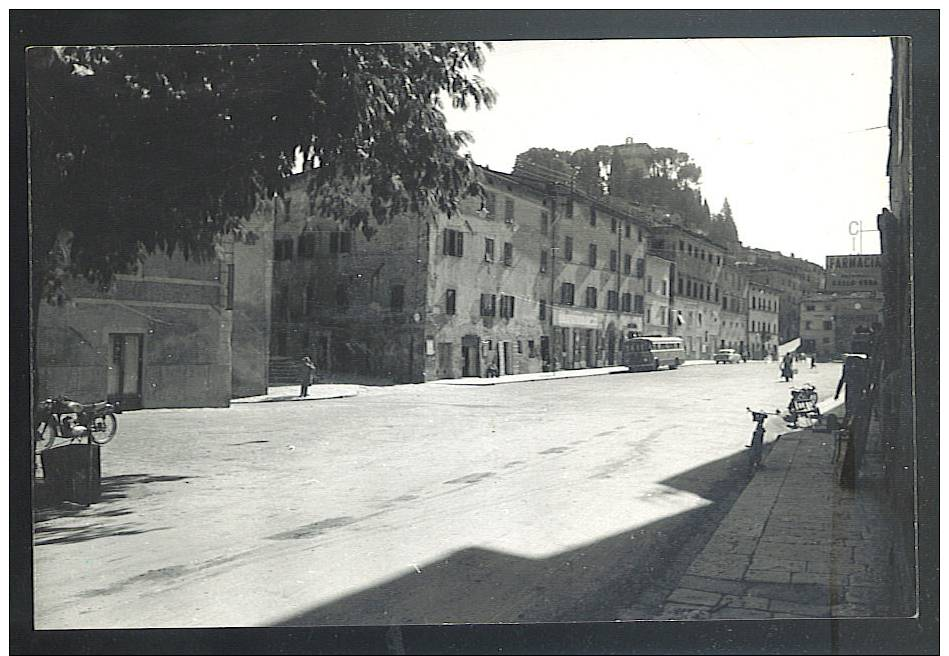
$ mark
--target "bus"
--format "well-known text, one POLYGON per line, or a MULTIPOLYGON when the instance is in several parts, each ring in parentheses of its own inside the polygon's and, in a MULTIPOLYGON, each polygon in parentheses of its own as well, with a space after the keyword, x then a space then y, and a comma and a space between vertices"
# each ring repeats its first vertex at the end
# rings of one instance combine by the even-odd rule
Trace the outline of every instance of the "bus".
POLYGON ((667 366, 670 370, 675 369, 684 361, 685 357, 682 338, 669 336, 644 336, 627 339, 623 344, 622 359, 623 364, 631 371, 652 371, 657 370, 662 366, 667 366))

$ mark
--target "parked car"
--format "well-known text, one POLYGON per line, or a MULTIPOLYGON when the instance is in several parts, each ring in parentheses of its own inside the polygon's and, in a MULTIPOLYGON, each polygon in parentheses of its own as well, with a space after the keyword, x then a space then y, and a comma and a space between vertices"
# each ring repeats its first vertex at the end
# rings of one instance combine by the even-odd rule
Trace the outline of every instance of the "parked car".
POLYGON ((733 349, 721 349, 715 353, 714 358, 715 363, 718 364, 740 363, 742 360, 741 355, 733 349))

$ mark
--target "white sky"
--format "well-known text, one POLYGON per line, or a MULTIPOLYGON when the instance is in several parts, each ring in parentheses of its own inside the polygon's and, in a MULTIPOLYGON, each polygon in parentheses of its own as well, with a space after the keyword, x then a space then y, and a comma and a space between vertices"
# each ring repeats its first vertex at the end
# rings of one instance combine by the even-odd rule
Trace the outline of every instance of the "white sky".
MULTIPOLYGON (((888 202, 886 168, 889 134, 887 124, 890 81, 890 47, 888 38, 797 38, 793 39, 712 39, 494 42, 495 50, 488 53, 482 77, 499 95, 493 110, 446 110, 450 129, 469 131, 475 138, 470 150, 476 162, 498 171, 510 172, 517 154, 534 146, 567 150, 623 143, 626 138, 688 152, 703 171, 701 189, 714 214, 727 196, 743 244, 784 252, 824 265, 824 255, 858 252, 848 231, 850 221, 862 221, 864 230, 875 229, 875 217, 888 202)), ((863 253, 879 253, 877 232, 863 234, 863 253)))

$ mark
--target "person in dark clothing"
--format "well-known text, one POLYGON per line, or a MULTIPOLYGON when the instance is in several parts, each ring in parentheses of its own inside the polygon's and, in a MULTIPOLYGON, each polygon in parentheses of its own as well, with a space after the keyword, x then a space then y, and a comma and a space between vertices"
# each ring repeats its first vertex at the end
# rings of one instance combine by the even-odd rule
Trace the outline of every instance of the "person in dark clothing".
POLYGON ((791 354, 787 353, 783 358, 781 368, 781 374, 785 381, 786 382, 793 378, 794 373, 793 370, 793 360, 791 354))
POLYGON ((818 354, 814 353, 812 354, 811 355, 811 361, 810 368, 812 369, 816 367, 816 363, 817 355, 818 354))
POLYGON ((317 370, 316 366, 309 356, 304 356, 301 361, 300 369, 301 379, 301 388, 300 397, 308 397, 308 387, 313 381, 317 370))

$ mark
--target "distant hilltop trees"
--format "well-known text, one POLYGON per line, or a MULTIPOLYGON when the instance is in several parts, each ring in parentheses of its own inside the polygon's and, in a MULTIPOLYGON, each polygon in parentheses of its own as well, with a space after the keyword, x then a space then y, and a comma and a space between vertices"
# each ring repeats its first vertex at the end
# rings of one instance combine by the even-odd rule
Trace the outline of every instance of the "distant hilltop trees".
POLYGON ((572 185, 574 189, 594 198, 604 196, 662 208, 677 216, 679 222, 728 247, 738 246, 739 239, 729 203, 726 198, 720 213, 712 214, 700 191, 701 168, 686 153, 667 147, 654 148, 645 143, 637 143, 630 138, 624 144, 580 149, 572 152, 546 148, 532 148, 519 154, 514 165, 514 174, 546 178, 572 185))

